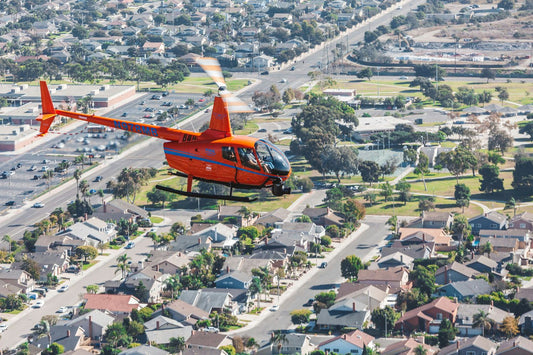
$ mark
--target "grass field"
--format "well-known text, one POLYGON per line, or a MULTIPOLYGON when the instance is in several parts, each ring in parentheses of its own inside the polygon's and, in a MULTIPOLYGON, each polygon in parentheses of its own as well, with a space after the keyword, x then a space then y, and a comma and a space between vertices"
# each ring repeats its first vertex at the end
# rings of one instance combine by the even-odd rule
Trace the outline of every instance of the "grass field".
MULTIPOLYGON (((410 80, 395 81, 385 80, 379 80, 374 76, 371 81, 363 80, 339 81, 331 88, 355 89, 359 95, 366 96, 378 96, 378 88, 380 96, 396 96, 400 95, 412 97, 417 97, 424 100, 425 98, 417 87, 409 87, 410 80)), ((445 84, 450 86, 455 93, 460 86, 466 86, 474 89, 476 93, 486 90, 492 91, 493 95, 492 103, 502 104, 497 97, 495 89, 497 86, 506 88, 509 94, 509 102, 517 103, 521 105, 533 103, 533 97, 530 96, 532 89, 531 84, 526 82, 523 83, 517 79, 509 83, 478 81, 445 81, 440 84, 445 84)), ((318 86, 311 91, 316 92, 321 92, 318 86)))
MULTIPOLYGON (((412 200, 405 205, 401 202, 395 201, 384 202, 383 199, 378 200, 378 204, 372 206, 366 205, 366 212, 370 215, 391 215, 395 214, 399 216, 419 216, 421 212, 418 208, 418 203, 421 198, 420 196, 413 196, 412 200)), ((441 198, 437 198, 435 205, 437 211, 447 212, 462 213, 462 209, 456 206, 454 200, 441 198)), ((468 217, 472 217, 480 214, 484 211, 482 208, 474 204, 470 204, 470 207, 466 208, 464 214, 468 217)), ((366 203, 364 199, 360 201, 366 203)))

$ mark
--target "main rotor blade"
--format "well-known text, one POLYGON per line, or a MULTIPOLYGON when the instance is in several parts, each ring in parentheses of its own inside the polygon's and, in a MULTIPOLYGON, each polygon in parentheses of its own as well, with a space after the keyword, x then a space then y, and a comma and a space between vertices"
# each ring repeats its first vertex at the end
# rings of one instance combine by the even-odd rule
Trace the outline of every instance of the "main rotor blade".
POLYGON ((249 106, 249 105, 240 99, 230 92, 229 91, 225 91, 220 94, 220 95, 224 101, 227 106, 229 113, 240 113, 253 112, 253 111, 249 106))
POLYGON ((226 89, 226 85, 219 62, 216 58, 208 57, 201 57, 196 59, 196 61, 202 68, 206 73, 208 75, 214 80, 220 90, 220 88, 226 89))

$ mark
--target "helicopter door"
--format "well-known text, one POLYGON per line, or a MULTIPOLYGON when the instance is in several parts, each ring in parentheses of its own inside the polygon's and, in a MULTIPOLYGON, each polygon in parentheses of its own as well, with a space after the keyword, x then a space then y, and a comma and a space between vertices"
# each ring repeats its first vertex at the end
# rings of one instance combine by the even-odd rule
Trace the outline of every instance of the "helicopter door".
MULTIPOLYGON (((236 158, 235 147, 223 146, 222 149, 222 156, 225 161, 226 164, 233 166, 233 171, 230 172, 231 175, 229 175, 225 178, 230 179, 234 179, 235 182, 238 183, 237 178, 237 173, 238 169, 236 169, 237 160, 236 158)), ((225 168, 224 171, 226 170, 225 168)))

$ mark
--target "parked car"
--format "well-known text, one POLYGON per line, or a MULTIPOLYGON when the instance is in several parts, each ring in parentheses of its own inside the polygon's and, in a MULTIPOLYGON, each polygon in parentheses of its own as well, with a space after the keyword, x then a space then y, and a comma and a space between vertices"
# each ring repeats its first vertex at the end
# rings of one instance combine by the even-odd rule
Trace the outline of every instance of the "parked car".
POLYGON ((67 289, 68 291, 69 285, 67 284, 65 284, 61 286, 58 290, 58 292, 65 292, 67 289))
POLYGON ((37 169, 35 165, 31 165, 31 167, 27 170, 30 171, 35 171, 37 169))
POLYGON ((7 330, 8 327, 6 323, 1 323, 0 326, 0 333, 1 333, 6 330, 7 330))
POLYGON ((267 132, 267 129, 263 128, 261 129, 259 129, 258 132, 267 132))
POLYGON ((12 201, 7 201, 5 204, 5 206, 13 206, 15 205, 15 201, 11 200, 12 201))
POLYGON ((44 300, 38 300, 33 304, 32 308, 42 308, 44 305, 44 300))
POLYGON ((64 306, 63 306, 59 308, 57 312, 58 313, 66 313, 68 311, 68 307, 64 306))
POLYGON ((135 242, 131 241, 125 246, 125 249, 131 249, 135 246, 135 242))
POLYGON ((103 176, 97 176, 94 180, 94 182, 100 182, 103 178, 103 176))
POLYGON ((319 267, 320 268, 326 268, 328 264, 327 262, 322 262, 319 267))
POLYGON ((314 302, 314 298, 310 298, 303 306, 308 307, 312 306, 314 302))
POLYGON ((219 333, 219 328, 213 327, 209 326, 211 327, 208 327, 204 328, 204 331, 207 332, 215 333, 219 333))
POLYGON ((44 203, 38 202, 34 204, 33 207, 36 208, 42 208, 46 205, 44 203))
POLYGON ((264 71, 259 74, 264 75, 269 75, 269 71, 267 70, 264 71))
POLYGON ((279 310, 279 305, 273 305, 270 309, 270 311, 275 312, 279 310))

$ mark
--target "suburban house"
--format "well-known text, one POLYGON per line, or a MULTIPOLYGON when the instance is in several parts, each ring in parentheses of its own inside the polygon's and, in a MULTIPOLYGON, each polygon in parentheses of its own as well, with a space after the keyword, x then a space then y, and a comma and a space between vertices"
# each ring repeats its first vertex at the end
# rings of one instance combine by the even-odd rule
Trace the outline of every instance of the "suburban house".
POLYGON ((185 340, 189 338, 194 328, 190 325, 185 325, 173 319, 159 315, 144 323, 145 331, 149 343, 160 344, 169 344, 171 337, 183 337, 185 340))
POLYGON ((477 256, 465 265, 472 269, 473 269, 481 273, 485 273, 494 272, 496 271, 498 267, 498 263, 495 261, 483 255, 478 255, 480 256, 477 256))
POLYGON ((518 239, 520 242, 525 243, 530 241, 532 231, 525 229, 519 229, 512 228, 505 230, 486 230, 484 229, 480 230, 479 235, 481 237, 505 238, 518 239))
POLYGON ((113 314, 117 315, 121 314, 125 314, 129 315, 133 309, 138 309, 142 308, 142 306, 137 298, 131 295, 100 294, 86 294, 83 296, 86 301, 85 305, 85 309, 94 309, 102 311, 107 311, 113 314))
POLYGON ((88 221, 75 223, 66 230, 60 233, 61 236, 67 236, 73 239, 85 241, 86 243, 96 247, 101 243, 107 243, 116 237, 116 231, 113 224, 109 224, 96 217, 92 217, 88 221))
POLYGON ((514 317, 513 313, 510 313, 492 305, 480 304, 462 304, 459 305, 457 313, 457 317, 455 325, 459 332, 459 335, 463 337, 468 337, 482 335, 483 331, 482 327, 474 327, 474 316, 482 311, 488 314, 488 318, 492 320, 496 327, 502 324, 504 318, 509 317, 509 316, 514 317))
MULTIPOLYGON (((67 251, 51 251, 47 252, 37 252, 24 254, 22 258, 26 257, 33 260, 39 265, 40 269, 40 279, 34 281, 46 281, 49 273, 50 274, 59 278, 62 273, 68 268, 70 260, 67 251)), ((20 262, 15 262, 13 266, 15 268, 20 268, 20 262)))
POLYGON ((279 228, 272 230, 272 241, 268 243, 278 243, 284 246, 296 246, 308 251, 310 247, 311 243, 319 242, 321 238, 325 235, 325 231, 324 227, 312 223, 306 223, 286 222, 279 228))
POLYGON ((355 354, 362 355, 365 347, 369 347, 372 348, 373 346, 374 337, 366 333, 359 330, 356 330, 351 332, 337 336, 331 339, 327 340, 323 342, 318 345, 318 349, 323 351, 326 353, 351 354, 355 354))
POLYGON ((420 217, 410 222, 407 226, 407 228, 421 228, 440 229, 445 228, 450 229, 453 222, 453 217, 452 213, 448 212, 443 212, 423 211, 420 217))
POLYGON ((44 235, 39 237, 36 242, 34 246, 35 252, 58 251, 67 250, 70 256, 76 248, 88 244, 86 240, 76 239, 66 235, 61 234, 59 235, 44 235))
POLYGON ((149 216, 147 211, 137 206, 120 199, 115 199, 108 202, 104 201, 103 205, 95 209, 93 213, 93 216, 106 221, 113 220, 115 223, 122 219, 133 221, 139 219, 147 219, 149 216))
POLYGON ((357 307, 355 302, 342 300, 339 302, 334 304, 328 309, 321 309, 317 316, 316 325, 323 330, 334 330, 346 327, 361 329, 366 321, 370 320, 370 311, 366 309, 362 309, 357 307))
POLYGON ((408 269, 412 269, 414 260, 411 256, 405 255, 402 251, 397 251, 386 256, 382 256, 374 265, 378 265, 379 269, 385 269, 397 267, 404 267, 408 269))
POLYGON ((507 217, 499 212, 492 211, 469 219, 468 221, 472 228, 472 233, 477 236, 481 230, 498 230, 507 229, 507 217))
POLYGON ((512 253, 516 252, 519 248, 519 240, 514 238, 505 238, 479 237, 479 245, 484 245, 490 243, 497 254, 499 252, 504 253, 512 253))
POLYGON ((247 273, 241 271, 235 270, 237 271, 231 271, 218 277, 215 281, 216 288, 223 288, 244 289, 248 289, 252 281, 253 276, 247 273))
POLYGON ((183 290, 179 296, 179 300, 183 301, 191 305, 199 308, 210 314, 214 311, 219 313, 223 313, 226 308, 235 312, 231 314, 236 314, 236 308, 233 307, 231 294, 228 292, 214 292, 206 291, 203 289, 198 290, 183 290))
POLYGON ((119 353, 119 355, 169 355, 170 353, 164 350, 158 348, 154 346, 146 345, 139 345, 139 346, 127 349, 119 353))
POLYGON ((63 325, 69 327, 78 327, 82 328, 87 336, 91 339, 97 340, 103 337, 108 326, 112 324, 115 320, 115 318, 108 314, 99 310, 93 310, 71 320, 65 321, 59 321, 58 324, 63 325))
POLYGON ((522 336, 517 336, 517 337, 510 339, 501 342, 496 353, 498 355, 510 355, 529 354, 533 354, 533 341, 530 340, 522 336))
POLYGON ((443 228, 399 228, 400 237, 399 239, 403 245, 414 244, 424 244, 429 242, 433 242, 437 246, 449 246, 452 239, 450 235, 445 232, 443 228))
POLYGON ((285 220, 289 215, 289 211, 283 208, 279 208, 277 209, 264 214, 256 220, 255 224, 258 225, 262 225, 266 227, 273 227, 277 225, 279 223, 283 223, 285 220))
POLYGON ((466 339, 467 340, 458 340, 455 344, 451 344, 439 350, 439 354, 446 355, 450 355, 454 354, 461 355, 491 355, 495 354, 498 344, 482 336, 478 335, 478 336, 466 339))
POLYGON ((217 220, 222 221, 227 221, 240 227, 246 227, 250 226, 254 224, 258 217, 255 213, 247 212, 245 206, 228 206, 220 205, 218 208, 217 220))
POLYGON ((387 247, 383 247, 380 253, 382 258, 395 253, 399 252, 412 258, 413 259, 427 259, 432 258, 435 254, 435 243, 411 244, 403 245, 401 241, 395 240, 392 245, 387 247))
POLYGON ((167 248, 167 250, 172 251, 178 251, 184 253, 195 252, 199 252, 204 249, 210 252, 211 248, 212 242, 210 237, 205 235, 197 236, 190 236, 184 235, 170 243, 167 248))
POLYGON ((214 348, 216 349, 228 345, 232 345, 232 340, 227 335, 219 333, 206 332, 200 331, 193 331, 190 337, 186 341, 186 347, 190 349, 197 349, 201 350, 206 348, 209 349, 214 348))
POLYGON ((401 267, 390 268, 386 270, 378 269, 380 270, 359 270, 357 283, 368 285, 373 285, 377 287, 381 286, 389 286, 392 291, 390 293, 395 293, 401 290, 411 288, 412 284, 409 280, 409 272, 406 268, 399 266, 401 267))
POLYGON ((438 352, 438 348, 431 347, 423 342, 421 343, 416 340, 417 339, 412 338, 408 338, 407 340, 396 342, 388 346, 383 350, 381 351, 381 355, 414 355, 416 347, 422 346, 426 351, 426 355, 433 355, 438 352))
POLYGON ((342 226, 345 218, 341 214, 334 211, 328 207, 322 208, 314 208, 308 207, 303 210, 302 214, 308 216, 311 220, 311 221, 317 225, 325 226, 334 225, 338 226, 342 226))
POLYGON ((311 339, 309 335, 303 334, 290 333, 285 335, 285 340, 281 342, 274 341, 259 349, 255 354, 258 355, 267 355, 275 354, 273 355, 284 354, 296 354, 307 355, 315 350, 316 346, 310 342, 311 339))
MULTIPOLYGON (((198 320, 208 319, 209 314, 203 310, 189 304, 183 301, 179 300, 175 300, 170 303, 166 305, 164 309, 168 311, 172 319, 176 320, 181 323, 188 325, 194 326, 198 320)), ((162 308, 153 313, 154 317, 158 315, 162 314, 162 308)))
POLYGON ((435 274, 436 283, 442 285, 447 284, 451 282, 466 281, 470 279, 475 276, 480 274, 480 272, 465 265, 454 261, 452 264, 443 266, 438 269, 435 274))
POLYGON ((86 345, 90 345, 90 340, 85 333, 85 332, 81 327, 77 326, 54 325, 50 327, 49 337, 39 337, 34 340, 32 344, 37 347, 42 349, 46 349, 50 343, 56 343, 63 346, 65 352, 77 350, 86 345))
POLYGON ((533 213, 527 212, 523 212, 511 218, 509 222, 509 228, 512 229, 516 229, 527 230, 531 232, 533 232, 533 213))
POLYGON ((346 301, 350 304, 355 303, 357 308, 372 311, 377 308, 383 308, 387 305, 388 293, 381 289, 372 285, 365 285, 349 282, 341 284, 335 302, 346 301))
POLYGON ((148 260, 145 264, 147 267, 151 267, 153 270, 158 271, 164 274, 174 275, 178 273, 183 267, 188 265, 192 258, 188 255, 184 254, 180 252, 173 251, 159 250, 155 250, 151 252, 148 260))
POLYGON ((441 296, 456 298, 460 301, 467 299, 475 299, 476 296, 484 294, 490 294, 494 288, 486 280, 482 279, 472 279, 474 280, 462 281, 454 282, 446 284, 438 289, 438 294, 441 296))
POLYGON ((157 271, 150 267, 146 267, 142 269, 129 275, 126 279, 124 283, 125 287, 133 291, 139 286, 141 282, 147 291, 147 299, 142 301, 144 301, 151 303, 159 302, 161 298, 161 294, 164 288, 164 283, 171 275, 157 271))
POLYGON ((418 330, 433 333, 437 333, 442 319, 447 318, 454 324, 456 319, 459 304, 445 297, 440 297, 429 303, 406 312, 400 318, 395 324, 395 328, 403 331, 404 332, 409 332, 418 330))
MULTIPOLYGON (((27 293, 33 290, 35 286, 35 282, 29 273, 23 270, 19 269, 0 269, 0 288, 3 290, 8 288, 12 290, 16 289, 21 291, 20 293, 27 293), (13 286, 9 288, 7 285, 13 286)), ((5 297, 11 293, 6 294, 0 290, 0 297, 5 297)), ((19 292, 14 292, 18 294, 19 292)))
POLYGON ((191 237, 202 238, 210 238, 212 248, 226 249, 230 249, 238 242, 238 238, 236 238, 237 232, 237 227, 231 225, 231 226, 220 223, 218 223, 193 234, 191 237))

